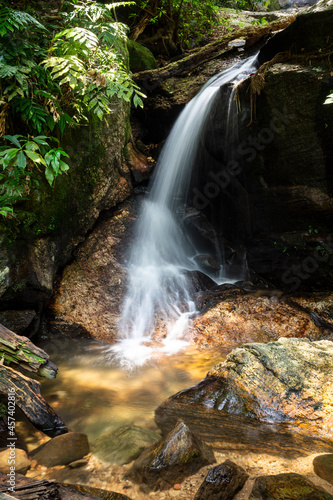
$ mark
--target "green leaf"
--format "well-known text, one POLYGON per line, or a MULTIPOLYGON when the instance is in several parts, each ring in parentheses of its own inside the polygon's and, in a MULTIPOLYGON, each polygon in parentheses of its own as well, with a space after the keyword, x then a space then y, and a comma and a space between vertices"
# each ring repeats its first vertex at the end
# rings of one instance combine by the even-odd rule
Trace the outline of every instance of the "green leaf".
POLYGON ((45 161, 43 157, 35 152, 34 151, 30 151, 26 150, 26 155, 35 163, 41 163, 45 165, 45 161))
POLYGON ((10 136, 12 135, 6 135, 3 137, 7 139, 14 144, 19 148, 21 148, 21 145, 19 141, 18 140, 19 137, 24 137, 20 135, 10 136))
POLYGON ((51 186, 52 186, 54 179, 54 175, 52 167, 51 168, 48 164, 45 170, 45 176, 50 185, 51 186))
POLYGON ((24 155, 23 151, 20 151, 17 157, 17 166, 22 169, 25 169, 27 164, 25 155, 24 155))

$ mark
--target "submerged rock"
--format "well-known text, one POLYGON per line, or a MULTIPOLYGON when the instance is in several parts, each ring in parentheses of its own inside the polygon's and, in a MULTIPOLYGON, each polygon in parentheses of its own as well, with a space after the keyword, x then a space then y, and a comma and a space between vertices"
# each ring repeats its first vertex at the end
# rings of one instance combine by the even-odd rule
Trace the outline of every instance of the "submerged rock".
POLYGON ((332 484, 333 484, 333 454, 326 454, 324 455, 316 456, 313 462, 313 465, 315 473, 321 478, 327 481, 332 484))
POLYGON ((86 434, 77 432, 68 432, 70 433, 55 437, 32 452, 33 458, 39 463, 48 467, 53 467, 59 465, 66 465, 80 459, 89 453, 89 446, 86 434))
POLYGON ((211 448, 203 442, 191 432, 184 422, 180 421, 168 434, 155 444, 146 449, 138 459, 134 463, 126 476, 137 482, 147 484, 150 489, 157 490, 169 489, 173 485, 182 481, 188 476, 194 473, 204 466, 215 462, 214 454, 211 448))
POLYGON ((310 481, 301 475, 294 473, 288 473, 284 474, 281 474, 269 476, 262 476, 257 478, 249 500, 280 500, 284 499, 293 500, 326 500, 333 499, 333 496, 316 486, 310 481))
POLYGON ((107 463, 114 463, 120 465, 126 464, 139 457, 146 447, 160 440, 161 436, 155 432, 133 425, 131 426, 123 426, 101 436, 93 443, 92 450, 95 456, 107 463))
POLYGON ((201 485, 195 496, 194 500, 232 500, 237 493, 242 489, 249 476, 248 475, 243 468, 234 463, 230 460, 226 460, 225 462, 210 469, 204 481, 201 485))

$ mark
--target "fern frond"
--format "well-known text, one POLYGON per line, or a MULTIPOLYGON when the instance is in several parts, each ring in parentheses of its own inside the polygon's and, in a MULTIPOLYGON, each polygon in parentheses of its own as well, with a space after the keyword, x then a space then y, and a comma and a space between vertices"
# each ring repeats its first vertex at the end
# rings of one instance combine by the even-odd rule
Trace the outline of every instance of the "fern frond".
POLYGON ((12 9, 8 7, 0 8, 0 36, 4 36, 9 32, 13 32, 16 30, 20 30, 25 28, 30 25, 32 25, 40 29, 46 29, 39 21, 28 13, 12 9))
POLYGON ((96 48, 99 42, 97 36, 91 31, 84 28, 76 27, 74 28, 66 29, 60 32, 56 35, 54 39, 55 41, 64 38, 72 40, 82 46, 88 48, 86 49, 91 49, 96 48))

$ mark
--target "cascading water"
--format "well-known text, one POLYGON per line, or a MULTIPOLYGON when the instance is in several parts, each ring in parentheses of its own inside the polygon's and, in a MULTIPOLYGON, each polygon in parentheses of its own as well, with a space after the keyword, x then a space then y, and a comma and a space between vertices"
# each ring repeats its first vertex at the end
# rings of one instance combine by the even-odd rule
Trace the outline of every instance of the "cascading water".
MULTIPOLYGON (((136 235, 129 260, 128 270, 129 282, 119 323, 119 342, 111 348, 112 354, 117 356, 123 366, 141 365, 157 350, 151 346, 152 336, 157 327, 163 330, 163 345, 159 349, 169 354, 180 349, 186 342, 182 340, 190 319, 195 313, 195 307, 191 291, 191 283, 188 276, 190 271, 200 270, 196 257, 201 253, 192 237, 187 233, 186 226, 182 223, 191 185, 192 170, 200 145, 200 138, 221 86, 235 84, 243 79, 256 69, 256 57, 251 57, 216 76, 207 83, 195 98, 188 103, 176 122, 162 151, 152 182, 150 193, 143 206, 136 229, 136 235)), ((225 138, 225 150, 231 142, 230 134, 234 134, 236 113, 233 92, 231 92, 227 109, 228 132, 225 138)), ((218 282, 223 282, 224 275, 223 262, 219 262, 221 269, 213 278, 218 282)))

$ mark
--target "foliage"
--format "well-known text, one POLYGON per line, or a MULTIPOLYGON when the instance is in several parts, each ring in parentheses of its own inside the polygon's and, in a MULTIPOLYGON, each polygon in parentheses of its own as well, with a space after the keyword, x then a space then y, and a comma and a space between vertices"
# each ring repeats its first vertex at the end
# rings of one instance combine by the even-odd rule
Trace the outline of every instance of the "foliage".
POLYGON ((83 126, 93 114, 101 120, 110 112, 113 99, 123 99, 129 103, 132 99, 135 106, 143 106, 142 97, 138 87, 132 80, 126 68, 126 49, 127 29, 125 25, 114 21, 115 6, 127 4, 132 2, 105 5, 91 0, 84 1, 72 0, 67 3, 67 12, 62 14, 62 20, 56 24, 43 24, 31 14, 0 5, 0 135, 2 143, 0 150, 0 215, 13 214, 13 204, 27 196, 30 190, 37 185, 38 178, 43 174, 51 186, 58 175, 68 170, 68 166, 61 158, 67 155, 61 147, 51 147, 64 136, 66 127, 83 126))
POLYGON ((29 138, 18 135, 7 135, 2 139, 6 139, 8 145, 0 146, 0 214, 6 216, 13 212, 12 204, 28 195, 33 184, 38 185, 38 172, 43 169, 48 183, 52 186, 54 179, 62 173, 67 171, 70 167, 60 158, 63 156, 69 157, 61 147, 51 148, 48 140, 52 140, 58 142, 56 138, 49 138, 45 136, 38 136, 33 138, 29 138))
POLYGON ((211 31, 213 24, 217 22, 217 14, 218 8, 215 3, 208 0, 138 0, 136 3, 139 8, 132 13, 134 20, 132 28, 133 33, 137 25, 143 23, 148 26, 155 25, 156 32, 160 26, 164 27, 167 26, 172 29, 172 40, 181 47, 188 47, 192 44, 199 44, 211 31))

